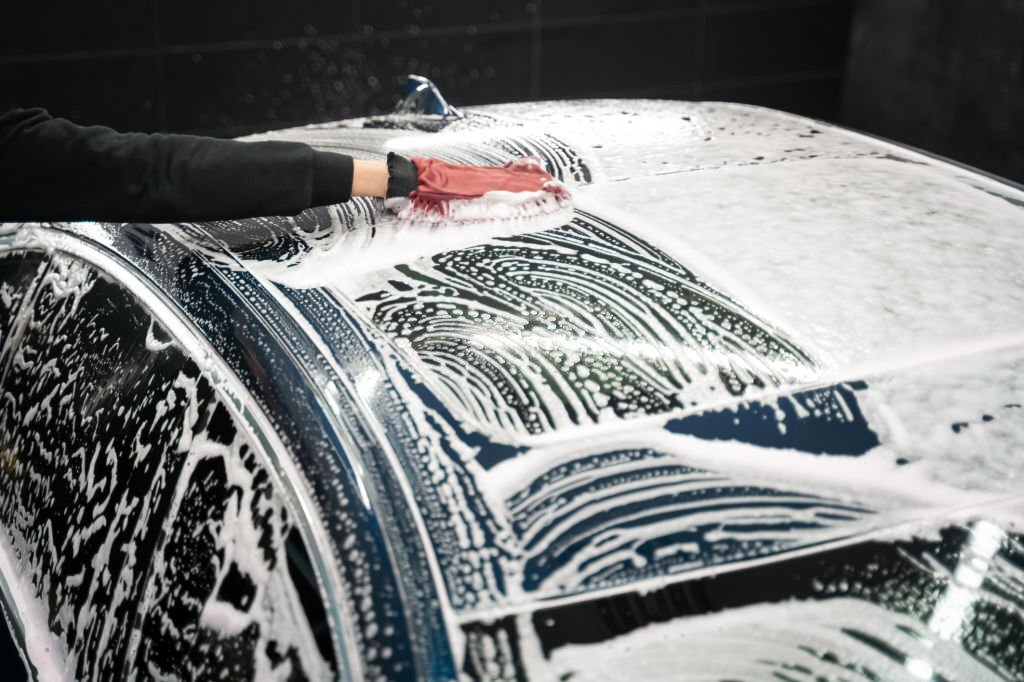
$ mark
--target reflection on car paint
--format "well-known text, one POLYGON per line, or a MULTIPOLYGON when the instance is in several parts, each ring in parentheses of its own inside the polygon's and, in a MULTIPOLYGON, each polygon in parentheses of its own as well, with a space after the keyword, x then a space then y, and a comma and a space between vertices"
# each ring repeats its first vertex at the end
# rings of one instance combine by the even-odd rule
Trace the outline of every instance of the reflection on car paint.
MULTIPOLYGON (((460 414, 461 403, 425 384, 419 373, 388 360, 375 371, 387 372, 405 397, 395 415, 379 405, 374 408, 392 432, 403 424, 416 425, 412 433, 391 435, 391 443, 406 468, 444 573, 449 596, 457 610, 521 601, 531 594, 564 593, 653 576, 673 565, 709 565, 778 552, 801 544, 816 543, 842 530, 842 524, 867 519, 871 508, 853 506, 830 518, 827 501, 778 488, 766 489, 740 477, 687 476, 676 473, 687 468, 652 460, 665 455, 646 450, 635 463, 625 465, 614 456, 592 458, 597 465, 568 467, 580 477, 581 492, 586 492, 585 480, 604 466, 609 480, 616 480, 624 495, 638 499, 641 504, 615 511, 623 499, 614 495, 614 487, 602 495, 582 494, 572 506, 577 525, 571 524, 552 549, 542 542, 529 545, 502 496, 515 497, 515 487, 500 493, 493 486, 509 475, 500 465, 507 459, 513 467, 526 460, 542 467, 546 457, 500 433, 497 440, 460 414), (675 544, 683 517, 693 521, 708 514, 698 501, 719 494, 734 501, 713 507, 721 522, 689 534, 702 551, 672 552, 666 548, 675 544), (754 509, 765 496, 775 515, 774 527, 752 542, 747 536, 759 535, 749 512, 742 509, 744 498, 754 509), (645 483, 664 492, 643 501, 645 483), (557 561, 544 558, 554 550, 557 561)), ((313 321, 331 319, 326 311, 344 304, 311 290, 286 290, 291 301, 313 321)), ((359 324, 348 312, 339 309, 334 322, 318 330, 331 345, 341 342, 333 329, 359 324)), ((761 348, 801 355, 772 338, 766 338, 761 348)), ((336 348, 336 357, 364 356, 346 343, 336 348)), ((562 448, 552 467, 574 458, 573 448, 562 448)), ((374 370, 359 369, 359 383, 374 370)), ((651 346, 664 342, 652 335, 651 346)), ((539 468, 535 476, 542 477, 547 469, 539 468)), ((402 278, 401 266, 393 277, 402 278)), ((380 377, 375 386, 387 385, 380 377)))
POLYGON ((669 431, 705 439, 732 440, 771 448, 788 448, 811 453, 857 455, 864 454, 880 443, 878 437, 866 420, 857 399, 857 393, 868 390, 867 382, 856 381, 843 384, 799 391, 770 403, 754 401, 717 409, 707 409, 668 422, 665 427, 669 431))
POLYGON ((662 252, 608 224, 587 216, 578 216, 560 229, 503 239, 499 243, 440 254, 427 261, 398 266, 384 289, 362 294, 355 301, 365 303, 372 321, 400 349, 411 354, 441 399, 467 416, 461 419, 500 437, 534 435, 574 425, 598 422, 602 418, 661 413, 675 408, 699 406, 728 396, 755 396, 757 390, 791 383, 815 366, 806 353, 662 252))
MULTIPOLYGON (((354 299, 364 311, 354 322, 382 355, 381 369, 388 379, 374 378, 377 396, 393 381, 421 432, 445 434, 430 450, 408 450, 408 439, 391 441, 412 479, 416 498, 425 508, 425 522, 447 577, 448 593, 456 607, 472 619, 472 613, 501 614, 495 605, 527 604, 539 596, 577 594, 573 599, 585 601, 587 590, 623 588, 647 575, 665 575, 732 562, 743 567, 753 558, 840 539, 920 513, 920 509, 975 503, 986 498, 943 486, 953 482, 922 461, 928 454, 903 457, 909 435, 900 433, 899 425, 911 403, 894 399, 898 415, 886 410, 887 396, 875 383, 888 390, 898 378, 883 367, 839 383, 796 390, 786 390, 787 382, 772 383, 761 397, 742 395, 687 412, 687 405, 667 405, 666 419, 636 421, 626 435, 626 422, 606 430, 532 444, 521 414, 512 409, 503 420, 481 418, 479 410, 510 404, 529 405, 530 391, 480 391, 489 381, 468 379, 463 372, 468 359, 484 366, 479 349, 494 336, 506 346, 520 342, 525 324, 512 325, 521 336, 493 334, 480 338, 472 334, 486 332, 486 322, 473 327, 469 311, 508 314, 509 306, 500 287, 502 255, 514 253, 505 264, 515 285, 532 277, 530 246, 541 252, 540 263, 568 280, 560 261, 565 244, 553 244, 548 236, 572 227, 542 230, 520 227, 523 236, 486 235, 486 245, 432 253, 411 248, 413 258, 377 270, 372 276, 346 275, 346 260, 358 268, 362 252, 373 258, 374 241, 370 234, 347 259, 343 251, 333 251, 335 261, 299 278, 279 270, 263 270, 297 301, 319 299, 319 287, 335 292, 326 299, 345 308, 354 299), (750 494, 749 516, 731 524, 723 515, 711 536, 723 551, 715 551, 713 542, 674 538, 671 532, 659 535, 659 521, 672 530, 690 529, 691 537, 700 537, 686 513, 685 495, 673 490, 672 475, 682 490, 687 465, 696 462, 706 466, 690 469, 694 487, 713 480, 707 498, 737 490, 736 510, 742 508, 742 494, 750 494), (529 537, 519 512, 527 491, 548 476, 559 482, 548 497, 535 500, 539 514, 529 537), (816 454, 863 455, 866 462, 854 477, 845 480, 855 469, 802 459, 787 453, 793 450, 816 454), (724 447, 696 457, 697 443, 669 438, 670 433, 722 441, 724 447), (665 447, 615 451, 614 444, 646 441, 665 447), (524 538, 557 538, 560 531, 568 534, 550 545, 524 542, 524 538), (888 477, 912 461, 918 464, 904 479, 888 477), (497 562, 483 563, 486 548, 503 550, 497 562), (444 342, 431 345, 428 323, 436 325, 444 342), (622 452, 634 452, 634 471, 621 463, 622 452), (453 464, 458 474, 460 495, 451 496, 453 464), (636 507, 620 501, 633 500, 650 505, 637 515, 636 507), (757 500, 777 501, 779 505, 758 510, 757 500), (483 470, 455 462, 469 459, 483 466, 483 470), (602 449, 598 433, 614 437, 602 449), (801 497, 807 513, 801 517, 799 503, 787 506, 801 497), (493 584, 490 597, 485 599, 482 585, 493 584), (781 450, 777 458, 762 449, 766 447, 781 450), (456 356, 459 381, 450 370, 456 356), (478 285, 479 273, 494 278, 478 285), (441 356, 433 362, 423 361, 433 353, 441 356), (797 485, 787 492, 784 478, 797 485), (476 486, 468 486, 467 474, 476 479, 476 486), (561 496, 580 491, 570 502, 561 496), (452 537, 451 528, 464 530, 452 537), (805 477, 814 469, 821 475, 805 477)), ((755 167, 789 160, 883 158, 888 153, 874 144, 841 136, 814 124, 804 129, 770 113, 760 116, 773 121, 775 140, 783 129, 794 137, 793 147, 774 149, 773 140, 765 143, 758 159, 727 156, 735 148, 709 145, 694 155, 679 154, 664 158, 667 172, 730 165, 755 167)), ((768 326, 740 302, 739 309, 783 339, 803 359, 792 366, 807 371, 795 379, 797 386, 829 371, 812 360, 815 346, 787 341, 775 315, 768 326)), ((558 321, 580 319, 566 302, 574 299, 546 290, 534 308, 558 321)), ((688 213, 630 199, 617 191, 619 205, 645 206, 646 225, 664 225, 670 216, 688 213)), ((578 351, 570 342, 580 334, 551 334, 546 344, 531 344, 528 349, 537 354, 578 351)), ((517 664, 503 668, 490 659, 485 678, 525 677, 527 671, 517 664)), ((596 419, 584 409, 575 411, 582 419, 566 418, 546 430, 556 435, 596 419)), ((583 154, 589 167, 604 169, 617 138, 613 135, 597 154, 583 154)), ((546 384, 549 376, 574 375, 559 368, 544 375, 541 364, 525 365, 541 378, 532 383, 505 382, 517 387, 546 384)), ((643 273, 635 254, 617 249, 624 276, 643 273)), ((689 255, 680 247, 667 256, 671 261, 703 263, 707 256, 699 251, 689 255)), ((769 133, 759 125, 725 132, 751 140, 769 133)), ((642 177, 660 171, 648 163, 651 149, 629 172, 642 177)), ((625 113, 621 119, 623 145, 633 132, 641 132, 641 117, 634 126, 625 113)), ((638 226, 635 220, 617 226, 598 219, 598 230, 628 231, 638 226)), ((576 213, 574 228, 592 229, 596 216, 576 213)), ((741 109, 728 113, 736 119, 758 120, 759 112, 741 109)), ((978 371, 961 362, 963 370, 950 378, 951 385, 978 371)), ((463 153, 457 130, 447 129, 453 145, 463 153)), ((605 208, 583 189, 584 205, 605 208)), ((493 372, 477 372, 478 377, 502 377, 495 359, 493 372)), ((1004 480, 997 476, 981 489, 997 490, 1004 480)), ((659 113, 664 117, 689 105, 667 106, 659 113)), ((515 304, 528 299, 513 288, 515 304)), ((392 421, 401 417, 380 412, 381 420, 392 421)), ((298 270, 309 264, 308 260, 288 264, 298 270)), ((560 110, 540 118, 553 119, 567 112, 560 110)), ((671 150, 675 139, 654 149, 671 150)), ((604 138, 607 115, 599 119, 604 138)), ((675 359, 687 356, 679 351, 667 353, 675 359)), ((416 140, 403 138, 402 145, 414 146, 416 140)), ((831 350, 824 355, 828 366, 833 362, 831 350)), ((544 411, 532 423, 544 424, 544 411)), ((924 392, 930 382, 917 378, 924 392)), ((708 137, 723 135, 708 127, 708 137)), ((632 232, 629 241, 644 243, 632 232)), ((559 396, 550 400, 561 409, 559 396)), ((619 282, 612 295, 625 288, 619 282)), ((351 310, 341 314, 351 321, 351 310)), ((604 191, 617 185, 599 185, 604 191)))
POLYGON ((536 611, 498 620, 466 623, 467 653, 464 672, 472 679, 604 679, 647 678, 672 670, 672 680, 774 679, 797 680, 832 679, 903 680, 999 680, 1019 678, 1024 633, 1019 625, 1024 599, 1024 538, 983 519, 965 525, 936 529, 919 539, 889 543, 878 541, 778 562, 765 567, 677 583, 648 593, 633 592, 536 611))

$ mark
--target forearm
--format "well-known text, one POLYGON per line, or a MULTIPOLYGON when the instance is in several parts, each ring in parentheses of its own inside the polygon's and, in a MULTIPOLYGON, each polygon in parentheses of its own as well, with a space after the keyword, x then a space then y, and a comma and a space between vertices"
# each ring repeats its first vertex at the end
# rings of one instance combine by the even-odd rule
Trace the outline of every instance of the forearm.
POLYGON ((43 110, 16 110, 0 117, 0 220, 71 220, 84 219, 152 222, 243 218, 261 215, 293 215, 312 206, 347 201, 355 190, 362 196, 382 196, 380 171, 385 162, 361 162, 357 179, 352 157, 316 151, 303 144, 287 142, 243 142, 190 136, 125 134, 101 127, 81 127, 60 119, 53 119, 43 110))

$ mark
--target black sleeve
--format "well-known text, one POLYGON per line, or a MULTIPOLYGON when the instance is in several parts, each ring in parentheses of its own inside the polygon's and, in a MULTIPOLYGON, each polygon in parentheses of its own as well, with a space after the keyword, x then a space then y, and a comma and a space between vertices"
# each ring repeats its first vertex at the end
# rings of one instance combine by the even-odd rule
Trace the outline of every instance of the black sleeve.
POLYGON ((0 116, 0 221, 105 220, 123 222, 165 222, 238 218, 272 215, 294 215, 310 207, 347 201, 351 195, 353 162, 350 156, 315 151, 306 144, 280 141, 246 142, 182 135, 119 133, 107 127, 82 127, 62 119, 54 119, 43 109, 16 109, 0 116))

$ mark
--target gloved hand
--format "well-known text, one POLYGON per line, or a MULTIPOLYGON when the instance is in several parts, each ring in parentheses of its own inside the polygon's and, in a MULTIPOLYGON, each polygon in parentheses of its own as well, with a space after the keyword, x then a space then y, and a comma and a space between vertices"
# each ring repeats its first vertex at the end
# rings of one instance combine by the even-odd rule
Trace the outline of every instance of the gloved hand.
POLYGON ((542 190, 562 198, 568 198, 568 191, 565 186, 546 171, 539 160, 531 157, 508 162, 503 166, 469 166, 461 164, 451 164, 441 160, 415 157, 411 160, 390 152, 387 156, 388 180, 386 199, 407 199, 435 202, 475 199, 493 191, 506 191, 510 193, 531 193, 542 190))
POLYGON ((412 217, 415 212, 422 218, 434 217, 501 218, 525 217, 566 207, 570 196, 566 187, 543 169, 540 160, 531 157, 517 159, 502 166, 474 166, 450 163, 435 159, 416 157, 410 160, 390 152, 387 159, 389 179, 385 206, 403 217, 412 217))

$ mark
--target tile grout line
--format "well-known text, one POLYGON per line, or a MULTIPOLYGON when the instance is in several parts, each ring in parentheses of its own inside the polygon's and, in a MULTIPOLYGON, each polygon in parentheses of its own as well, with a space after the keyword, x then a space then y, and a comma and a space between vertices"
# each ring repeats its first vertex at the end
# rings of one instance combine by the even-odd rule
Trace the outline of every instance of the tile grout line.
POLYGON ((706 0, 698 0, 698 9, 694 55, 694 61, 693 96, 697 99, 701 99, 703 95, 703 69, 706 23, 706 0))
MULTIPOLYGON (((842 69, 824 69, 822 70, 789 72, 772 76, 713 81, 702 85, 715 89, 726 90, 753 86, 792 83, 806 83, 834 79, 842 76, 842 69)), ((191 128, 180 131, 189 134, 210 135, 220 137, 236 137, 314 124, 329 122, 335 119, 327 118, 322 120, 299 119, 287 121, 277 121, 272 124, 256 124, 246 125, 235 128, 191 128)), ((688 81, 645 88, 612 90, 594 93, 588 97, 614 99, 625 97, 659 96, 677 90, 691 91, 693 84, 688 81)), ((473 103, 464 106, 475 106, 473 103)), ((671 99, 675 97, 665 97, 671 99)))
MULTIPOLYGON (((774 76, 762 76, 754 78, 717 81, 703 84, 724 90, 761 85, 774 85, 786 83, 812 83, 842 77, 843 71, 836 69, 824 69, 815 71, 790 72, 774 76)), ((191 135, 211 135, 219 137, 228 136, 234 137, 257 134, 330 122, 335 119, 329 119, 310 121, 306 119, 299 119, 292 121, 275 121, 272 125, 254 124, 233 128, 190 128, 181 131, 191 135)), ((607 90, 589 95, 595 98, 607 98, 612 99, 623 97, 666 94, 666 91, 679 90, 688 90, 693 87, 691 81, 660 86, 627 90, 607 90)), ((470 107, 475 104, 465 104, 470 107)))
POLYGON ((157 52, 155 56, 156 76, 156 90, 157 126, 159 130, 167 130, 166 93, 165 75, 163 65, 163 56, 160 50, 162 39, 160 23, 160 0, 152 0, 154 43, 157 52))
POLYGON ((534 0, 534 13, 531 19, 531 57, 530 98, 536 100, 541 97, 541 89, 540 85, 541 73, 542 46, 541 42, 542 36, 541 26, 542 22, 543 0, 534 0))
MULTIPOLYGON (((398 29, 378 31, 369 36, 357 29, 352 32, 311 36, 297 36, 209 43, 161 45, 157 48, 130 48, 0 56, 0 65, 8 65, 39 62, 151 56, 155 54, 168 55, 201 52, 222 52, 252 49, 273 49, 326 42, 353 44, 378 41, 383 38, 391 40, 511 33, 519 31, 539 31, 544 28, 566 28, 602 25, 612 21, 619 23, 636 23, 717 14, 735 13, 804 6, 828 5, 836 0, 778 0, 770 4, 742 2, 712 7, 690 8, 642 12, 631 12, 613 16, 596 15, 544 20, 539 10, 541 0, 535 0, 538 9, 530 20, 505 22, 491 25, 473 26, 465 25, 422 28, 418 30, 398 29)), ((353 17, 358 20, 360 16, 359 7, 356 3, 353 7, 353 17)))
MULTIPOLYGON (((777 85, 791 83, 802 83, 829 80, 841 78, 844 70, 840 69, 822 69, 807 71, 791 71, 768 76, 764 76, 708 81, 701 83, 704 93, 708 90, 720 90, 725 91, 747 87, 755 87, 761 85, 777 85)), ((693 81, 685 81, 650 87, 627 89, 618 89, 597 92, 587 96, 597 98, 614 98, 636 96, 642 97, 645 93, 662 93, 675 90, 691 90, 693 86, 693 81)))

